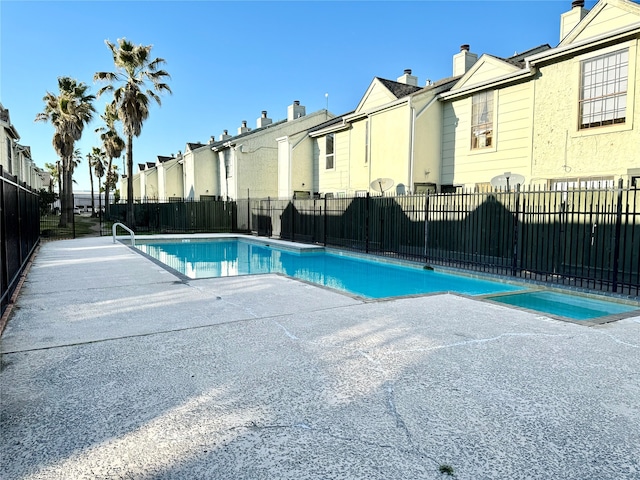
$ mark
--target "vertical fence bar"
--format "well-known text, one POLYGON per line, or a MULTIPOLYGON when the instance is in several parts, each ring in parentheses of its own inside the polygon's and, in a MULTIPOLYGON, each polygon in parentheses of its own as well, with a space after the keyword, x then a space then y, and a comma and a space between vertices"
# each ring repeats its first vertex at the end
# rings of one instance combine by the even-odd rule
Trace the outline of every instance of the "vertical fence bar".
POLYGON ((612 292, 617 293, 618 289, 618 273, 620 249, 620 240, 622 217, 622 196, 623 180, 619 178, 619 182, 617 192, 617 202, 616 217, 615 232, 613 264, 612 292))

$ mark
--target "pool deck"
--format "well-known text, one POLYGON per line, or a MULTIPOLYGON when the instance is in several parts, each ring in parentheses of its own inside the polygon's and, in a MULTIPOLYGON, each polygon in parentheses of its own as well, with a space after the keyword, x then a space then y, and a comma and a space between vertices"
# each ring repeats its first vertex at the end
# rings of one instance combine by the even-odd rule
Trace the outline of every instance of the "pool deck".
POLYGON ((277 275, 184 281, 126 246, 105 237, 43 243, 33 262, 0 342, 0 479, 443 479, 640 479, 640 316, 596 326, 578 325, 503 306, 450 294, 369 302, 277 275), (453 467, 455 478, 439 472, 443 466, 453 467))

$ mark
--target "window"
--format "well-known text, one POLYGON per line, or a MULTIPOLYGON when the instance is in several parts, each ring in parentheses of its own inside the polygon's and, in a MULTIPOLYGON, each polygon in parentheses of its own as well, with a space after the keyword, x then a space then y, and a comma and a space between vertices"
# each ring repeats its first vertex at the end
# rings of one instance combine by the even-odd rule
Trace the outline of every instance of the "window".
POLYGON ((625 123, 626 117, 626 106, 628 71, 628 50, 625 49, 598 56, 581 62, 581 86, 579 108, 580 129, 585 129, 607 125, 625 123))
POLYGON ((415 194, 435 194, 437 189, 435 183, 414 183, 414 190, 415 194))
POLYGON ((326 141, 326 145, 325 156, 326 161, 325 168, 328 170, 334 168, 334 134, 329 134, 325 137, 326 141))
POLYGON ((561 191, 579 189, 600 189, 615 188, 615 183, 612 176, 602 176, 600 177, 569 178, 557 179, 551 179, 549 182, 551 189, 557 191, 561 191))
POLYGON ((479 149, 493 146, 493 91, 487 92, 483 92, 473 95, 472 100, 472 121, 471 144, 471 149, 479 149))

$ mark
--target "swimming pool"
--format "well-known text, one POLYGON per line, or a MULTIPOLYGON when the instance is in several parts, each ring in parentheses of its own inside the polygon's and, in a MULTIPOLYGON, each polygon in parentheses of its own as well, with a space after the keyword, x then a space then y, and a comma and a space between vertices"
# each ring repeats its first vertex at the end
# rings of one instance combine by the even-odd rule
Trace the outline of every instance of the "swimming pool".
POLYGON ((492 301, 530 310, 549 314, 578 321, 589 321, 637 311, 640 316, 640 306, 614 302, 583 296, 543 290, 544 291, 529 291, 512 294, 500 295, 488 298, 492 301))
POLYGON ((523 287, 499 282, 443 273, 410 266, 405 266, 326 251, 321 248, 290 249, 238 239, 226 239, 202 241, 182 240, 173 241, 137 241, 136 248, 191 279, 274 273, 278 273, 363 297, 374 299, 440 292, 455 292, 473 296, 520 291, 523 287))

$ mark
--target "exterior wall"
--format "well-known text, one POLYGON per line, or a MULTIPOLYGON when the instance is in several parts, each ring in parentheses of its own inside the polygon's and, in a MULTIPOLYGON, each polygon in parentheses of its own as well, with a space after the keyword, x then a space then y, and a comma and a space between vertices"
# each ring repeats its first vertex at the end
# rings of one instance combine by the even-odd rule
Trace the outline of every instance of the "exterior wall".
MULTIPOLYGON (((142 194, 141 181, 141 174, 140 172, 138 173, 133 175, 131 181, 132 179, 133 189, 133 195, 134 199, 142 198, 143 192, 142 194)), ((126 196, 127 189, 126 191, 126 183, 125 185, 124 194, 124 198, 128 198, 126 196)))
POLYGON ((306 131, 300 133, 278 139, 278 198, 290 198, 297 192, 306 192, 310 195, 317 193, 317 184, 313 160, 310 161, 313 157, 314 146, 315 140, 309 137, 306 131))
POLYGON ((221 194, 220 190, 217 160, 217 155, 211 150, 209 146, 204 146, 192 152, 194 157, 194 168, 196 173, 194 181, 194 195, 196 200, 199 200, 201 196, 218 196, 221 194))
POLYGON ((394 186, 402 183, 409 189, 411 120, 412 112, 406 101, 398 105, 387 108, 352 121, 348 129, 334 132, 334 169, 326 169, 326 134, 316 138, 314 159, 318 166, 318 191, 322 193, 332 193, 336 195, 353 195, 359 192, 371 192, 370 183, 377 178, 390 178, 394 180, 394 186))
POLYGON ((442 122, 443 114, 441 101, 432 101, 433 95, 414 105, 415 113, 413 141, 413 166, 410 190, 414 192, 416 183, 431 183, 438 184, 441 176, 441 150, 442 122))
POLYGON ((153 167, 155 168, 147 169, 140 174, 141 182, 144 186, 144 193, 143 195, 145 199, 159 199, 159 195, 158 172, 157 167, 153 167))
POLYGON ((545 183, 549 179, 597 177, 610 177, 628 179, 631 172, 640 167, 639 147, 640 143, 640 101, 640 75, 638 57, 638 39, 610 47, 582 54, 564 61, 540 67, 540 74, 535 82, 535 102, 533 158, 533 175, 535 183, 545 183), (580 61, 604 53, 618 50, 625 47, 629 47, 629 57, 626 123, 579 130, 578 125, 580 86, 580 61))
POLYGON ((480 149, 471 149, 471 113, 472 97, 468 96, 444 102, 443 110, 442 165, 440 183, 444 185, 455 185, 471 188, 480 183, 488 183, 494 177, 502 174, 507 171, 523 175, 527 184, 531 175, 531 140, 533 95, 533 82, 526 82, 494 90, 493 146, 480 149))
POLYGON ((183 185, 183 167, 177 158, 157 165, 158 174, 159 198, 163 199, 176 198, 184 198, 183 185))
POLYGON ((631 24, 638 21, 638 16, 623 9, 618 8, 613 5, 606 5, 588 25, 573 41, 577 42, 612 31, 622 26, 631 24))
POLYGON ((362 100, 358 110, 362 111, 376 108, 386 104, 395 99, 395 98, 381 83, 374 82, 362 100))
POLYGON ((485 57, 481 57, 475 71, 472 76, 468 78, 465 82, 456 86, 459 88, 463 86, 467 87, 484 83, 511 72, 518 70, 516 66, 511 66, 502 61, 485 57))
MULTIPOLYGON (((388 109, 370 117, 370 127, 369 131, 370 145, 370 157, 369 164, 371 181, 377 178, 391 178, 394 182, 394 187, 400 184, 409 185, 409 155, 411 124, 411 112, 406 102, 399 106, 388 109)), ((362 189, 369 190, 368 182, 362 189)))
MULTIPOLYGON (((276 199, 279 195, 279 175, 284 173, 281 169, 288 161, 277 157, 279 152, 286 154, 288 149, 283 150, 279 148, 277 139, 288 136, 294 136, 307 130, 333 117, 327 110, 321 110, 310 114, 239 137, 229 138, 230 145, 221 148, 220 153, 229 151, 229 176, 225 182, 224 164, 219 166, 221 184, 221 191, 225 191, 228 185, 228 196, 233 199, 250 197, 255 198, 271 197, 276 199)), ((292 171, 285 175, 291 179, 292 184, 289 188, 292 195, 295 186, 294 182, 307 184, 302 179, 307 177, 309 167, 312 163, 312 157, 308 157, 304 165, 301 157, 297 157, 297 162, 294 166, 293 156, 290 160, 292 171), (299 179, 296 169, 301 170, 299 179)))

